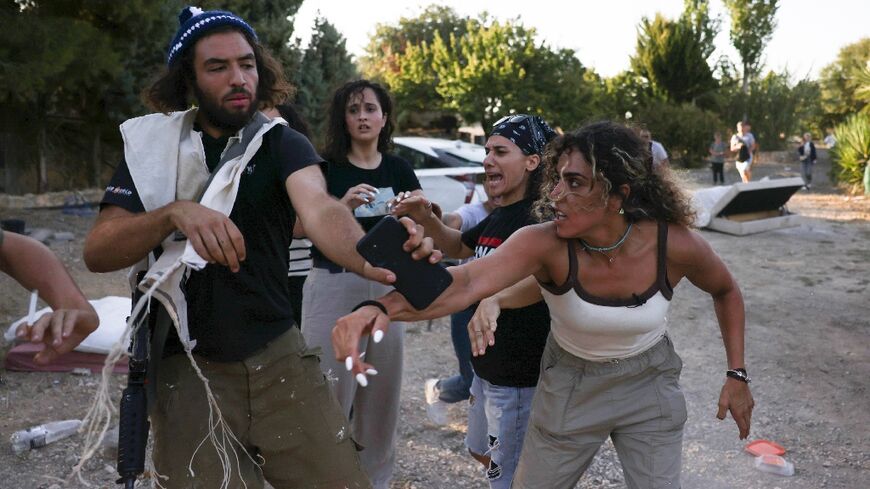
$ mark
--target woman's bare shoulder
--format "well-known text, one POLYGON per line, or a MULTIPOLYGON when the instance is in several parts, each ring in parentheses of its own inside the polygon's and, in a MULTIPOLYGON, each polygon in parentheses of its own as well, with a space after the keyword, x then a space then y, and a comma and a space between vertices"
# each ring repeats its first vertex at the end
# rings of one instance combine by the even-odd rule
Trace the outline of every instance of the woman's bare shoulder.
POLYGON ((712 248, 699 232, 680 224, 668 223, 667 253, 668 261, 683 264, 690 264, 696 262, 698 258, 712 252, 712 248))
POLYGON ((546 250, 563 246, 564 240, 556 235, 556 230, 555 223, 551 222, 544 222, 523 227, 513 234, 512 237, 516 236, 517 241, 523 241, 524 243, 533 245, 537 248, 546 250))

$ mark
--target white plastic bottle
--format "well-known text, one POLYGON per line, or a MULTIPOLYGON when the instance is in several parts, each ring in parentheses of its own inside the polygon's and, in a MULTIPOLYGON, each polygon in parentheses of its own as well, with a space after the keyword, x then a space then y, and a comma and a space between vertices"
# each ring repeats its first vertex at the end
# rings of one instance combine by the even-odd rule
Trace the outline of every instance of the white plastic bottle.
POLYGON ((755 460, 755 467, 759 470, 785 476, 792 476, 794 473, 794 465, 783 457, 777 455, 767 454, 759 455, 755 460))
POLYGON ((10 439, 13 452, 19 454, 27 450, 41 447, 67 437, 77 432, 83 422, 77 419, 73 419, 46 423, 16 432, 12 434, 10 439))

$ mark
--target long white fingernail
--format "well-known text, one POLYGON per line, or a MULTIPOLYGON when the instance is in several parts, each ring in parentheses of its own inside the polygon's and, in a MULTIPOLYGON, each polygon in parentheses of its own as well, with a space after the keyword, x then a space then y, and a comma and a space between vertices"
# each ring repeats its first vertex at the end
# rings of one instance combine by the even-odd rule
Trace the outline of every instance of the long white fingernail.
POLYGON ((360 386, 365 387, 367 386, 368 382, 366 376, 362 373, 358 373, 355 377, 360 386))
POLYGON ((367 352, 363 352, 359 354, 359 358, 362 360, 365 356, 367 352))
POLYGON ((373 368, 369 368, 364 372, 368 375, 377 375, 378 373, 378 371, 377 370, 373 368))
POLYGON ((380 342, 383 338, 384 334, 383 330, 376 330, 373 336, 373 339, 375 343, 380 343, 380 342))
POLYGON ((353 363, 351 356, 347 356, 345 360, 345 364, 346 370, 350 371, 352 369, 353 363))

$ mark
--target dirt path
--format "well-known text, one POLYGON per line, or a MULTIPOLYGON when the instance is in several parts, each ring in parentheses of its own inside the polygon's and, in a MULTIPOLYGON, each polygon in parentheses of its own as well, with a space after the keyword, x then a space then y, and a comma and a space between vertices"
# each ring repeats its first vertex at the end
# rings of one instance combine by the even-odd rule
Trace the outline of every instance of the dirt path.
MULTIPOLYGON (((870 245, 870 199, 848 198, 834 192, 826 181, 827 161, 823 152, 816 174, 818 184, 811 192, 801 191, 790 200, 789 209, 806 217, 802 226, 745 237, 700 231, 728 264, 743 289, 747 310, 747 365, 754 380, 752 386, 757 405, 753 420, 752 438, 771 438, 786 447, 798 473, 786 479, 756 471, 731 419, 720 422, 714 417, 725 366, 724 352, 710 299, 688 283, 679 284, 671 308, 671 334, 684 363, 682 382, 690 408, 684 443, 683 486, 687 488, 865 488, 870 459, 867 380, 870 376, 870 245)), ((437 428, 426 423, 422 386, 426 378, 452 374, 455 367, 447 321, 439 320, 429 330, 425 322, 412 325, 407 336, 405 372, 397 467, 393 488, 486 488, 478 468, 465 453, 463 444, 465 405, 451 405, 449 426, 437 428)), ((18 457, 9 452, 7 440, 13 431, 42 422, 83 416, 97 379, 66 374, 8 373, 0 390, 0 488, 36 488, 85 487, 62 480, 76 460, 81 440, 74 437, 18 457)), ((86 272, 81 261, 81 243, 93 217, 68 216, 56 211, 0 212, 0 218, 23 217, 30 225, 74 232, 77 240, 54 247, 89 297, 127 294, 123 273, 96 275, 86 272)), ((606 444, 578 488, 625 488, 614 451, 606 444)), ((26 311, 27 293, 4 276, 0 278, 0 324, 7 325, 26 311)), ((89 464, 85 476, 98 487, 115 487, 114 459, 99 457, 89 464)), ((797 164, 761 163, 755 171, 754 177, 796 175, 797 164)), ((708 170, 680 172, 690 187, 708 185, 708 170)), ((728 182, 737 180, 732 164, 726 167, 728 182)))

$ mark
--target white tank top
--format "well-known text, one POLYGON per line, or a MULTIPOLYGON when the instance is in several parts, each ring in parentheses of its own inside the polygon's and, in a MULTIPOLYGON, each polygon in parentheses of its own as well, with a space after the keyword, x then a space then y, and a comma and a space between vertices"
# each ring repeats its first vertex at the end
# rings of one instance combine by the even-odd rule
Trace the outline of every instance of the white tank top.
POLYGON ((578 262, 575 251, 575 240, 568 240, 569 270, 567 281, 560 286, 549 284, 539 284, 551 315, 551 331, 559 346, 575 356, 592 361, 603 361, 634 356, 655 345, 667 331, 667 314, 673 291, 667 280, 666 257, 667 223, 659 223, 658 231, 657 274, 655 282, 645 291, 624 299, 606 299, 593 296, 584 290, 578 279, 578 262))

